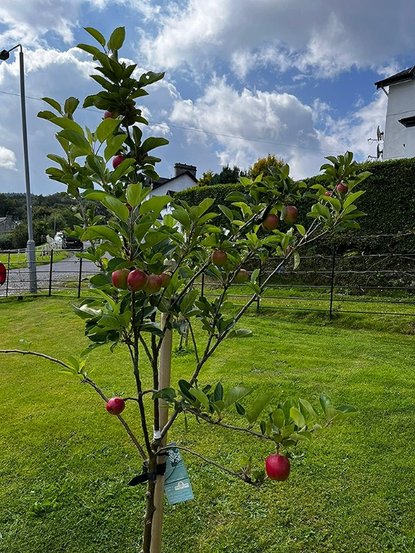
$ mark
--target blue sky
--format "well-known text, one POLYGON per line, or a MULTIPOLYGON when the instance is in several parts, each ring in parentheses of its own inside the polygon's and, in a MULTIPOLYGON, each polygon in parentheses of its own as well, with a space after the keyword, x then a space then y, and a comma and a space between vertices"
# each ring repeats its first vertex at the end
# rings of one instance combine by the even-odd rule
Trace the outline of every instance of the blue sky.
MULTIPOLYGON (((306 177, 317 173, 325 155, 341 153, 350 148, 361 161, 376 153, 376 146, 366 139, 375 136, 377 124, 383 129, 386 111, 386 96, 372 83, 415 63, 414 46, 415 5, 412 0, 382 0, 362 2, 357 0, 172 0, 53 0, 3 0, 0 9, 0 48, 9 48, 20 42, 25 51, 30 164, 32 193, 49 194, 64 188, 47 178, 44 171, 49 164, 45 154, 58 151, 50 124, 35 117, 43 107, 40 97, 47 96, 63 101, 68 95, 82 98, 94 90, 94 82, 87 76, 93 68, 86 56, 76 48, 76 43, 90 41, 84 26, 97 27, 107 38, 115 26, 125 25, 128 36, 122 56, 137 63, 142 70, 161 70, 166 72, 165 80, 149 88, 150 96, 143 100, 142 107, 150 122, 150 134, 168 137, 170 145, 159 150, 162 161, 157 168, 161 176, 172 176, 175 161, 197 165, 198 176, 208 169, 217 171, 226 164, 247 168, 258 158, 274 152, 290 164, 294 177, 306 177)), ((2 103, 0 122, 0 192, 24 192, 19 93, 18 59, 12 56, 8 62, 0 64, 0 96, 2 103)), ((81 110, 80 118, 91 127, 99 123, 101 114, 93 110, 81 110)))

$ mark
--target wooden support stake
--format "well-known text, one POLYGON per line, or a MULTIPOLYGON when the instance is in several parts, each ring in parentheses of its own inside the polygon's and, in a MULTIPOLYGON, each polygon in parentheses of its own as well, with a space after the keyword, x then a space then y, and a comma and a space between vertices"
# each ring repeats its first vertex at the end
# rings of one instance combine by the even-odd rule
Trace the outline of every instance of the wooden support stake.
MULTIPOLYGON (((152 528, 151 553, 161 553, 162 529, 164 498, 164 475, 157 475, 154 500, 155 511, 153 517, 152 528)), ((159 390, 170 386, 171 363, 172 347, 172 329, 166 329, 160 351, 159 378, 159 390)), ((159 399, 159 428, 155 431, 163 429, 168 420, 168 404, 165 400, 159 399)), ((164 331, 167 319, 167 314, 162 313, 161 325, 164 331)), ((163 464, 167 461, 164 455, 157 458, 157 464, 163 464)), ((166 446, 166 436, 164 436, 161 447, 166 446)))

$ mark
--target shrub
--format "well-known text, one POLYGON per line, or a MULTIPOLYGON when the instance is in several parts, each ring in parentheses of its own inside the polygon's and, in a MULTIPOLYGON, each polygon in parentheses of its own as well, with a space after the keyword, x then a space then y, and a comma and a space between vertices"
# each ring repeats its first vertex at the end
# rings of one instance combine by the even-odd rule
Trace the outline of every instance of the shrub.
MULTIPOLYGON (((315 251, 328 253, 335 245, 339 252, 352 249, 363 250, 374 253, 406 252, 415 250, 415 195, 413 191, 415 187, 415 158, 378 162, 367 162, 360 164, 359 171, 369 171, 373 174, 365 181, 366 189, 366 194, 361 198, 359 207, 368 215, 360 220, 361 229, 332 237, 319 244, 315 251), (379 236, 380 235, 396 235, 395 237, 379 236)), ((243 190, 243 184, 228 184, 193 188, 184 191, 177 194, 177 199, 182 199, 192 205, 199 205, 203 199, 209 197, 214 198, 216 205, 221 204, 230 206, 225 197, 234 190, 243 190)), ((299 223, 304 224, 307 219, 306 215, 311 205, 309 200, 303 199, 299 206, 299 223)), ((323 178, 320 174, 304 180, 309 185, 322 182, 323 178)))

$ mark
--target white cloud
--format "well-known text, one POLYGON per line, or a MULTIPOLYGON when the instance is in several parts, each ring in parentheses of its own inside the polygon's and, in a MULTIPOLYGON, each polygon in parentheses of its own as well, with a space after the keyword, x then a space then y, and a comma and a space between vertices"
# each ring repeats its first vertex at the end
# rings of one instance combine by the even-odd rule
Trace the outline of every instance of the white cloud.
MULTIPOLYGON (((44 194, 57 189, 64 190, 46 178, 44 171, 51 164, 45 155, 52 152, 56 153, 60 150, 54 137, 55 128, 48 122, 37 118, 37 112, 50 108, 39 99, 46 96, 55 98, 61 102, 71 95, 82 97, 92 90, 87 78, 92 66, 89 60, 85 61, 83 54, 73 49, 62 52, 57 50, 36 48, 35 50, 25 49, 25 69, 26 99, 30 173, 33 193, 44 194)), ((24 191, 24 171, 22 146, 19 77, 19 65, 17 59, 10 58, 9 62, 0 64, 0 89, 8 94, 2 94, 2 117, 0 123, 0 146, 16 154, 14 161, 15 175, 6 170, 5 165, 0 163, 0 180, 2 189, 10 191, 24 191)), ((80 116, 91 128, 99 119, 99 114, 92 111, 80 110, 80 116)))
POLYGON ((17 42, 23 42, 27 45, 39 45, 41 36, 53 29, 67 44, 73 40, 73 28, 76 23, 80 3, 80 0, 68 2, 56 2, 41 0, 3 0, 0 6, 0 22, 8 27, 6 31, 0 34, 0 39, 3 44, 13 44, 17 42))
POLYGON ((298 176, 304 176, 303 172, 310 168, 310 158, 321 160, 323 156, 320 146, 319 136, 313 125, 313 110, 293 95, 285 93, 254 91, 248 89, 238 92, 222 79, 215 79, 207 88, 203 96, 194 102, 190 100, 179 100, 174 103, 171 118, 172 123, 179 124, 185 127, 201 129, 205 133, 201 136, 189 129, 188 136, 192 142, 199 140, 207 147, 211 141, 215 141, 217 158, 221 165, 237 165, 241 168, 246 168, 258 158, 270 153, 275 153, 294 165, 298 176))
POLYGON ((339 148, 348 149, 354 152, 357 157, 364 161, 369 156, 376 156, 376 143, 368 140, 376 137, 376 133, 377 125, 384 131, 384 125, 387 101, 387 97, 382 93, 378 92, 374 100, 368 104, 358 108, 355 112, 350 113, 348 117, 333 119, 328 111, 325 114, 325 127, 321 137, 321 142, 323 147, 337 146, 339 148))
MULTIPOLYGON (((122 24, 127 23, 126 56, 137 59, 127 47, 142 36, 141 46, 147 57, 139 62, 148 68, 171 68, 168 78, 152 86, 149 97, 140 99, 151 126, 144 132, 169 137, 171 144, 159 151, 162 157, 161 174, 167 173, 176 161, 197 164, 200 172, 226 164, 247 167, 259 157, 274 153, 289 161, 295 176, 302 177, 317 173, 325 155, 354 150, 362 160, 376 152, 376 146, 366 141, 384 121, 386 97, 379 95, 368 105, 358 90, 351 94, 347 117, 332 97, 328 88, 324 100, 312 99, 312 76, 328 76, 355 67, 376 66, 385 76, 402 68, 392 57, 415 44, 412 28, 415 18, 415 11, 407 0, 396 0, 393 9, 383 0, 379 0, 376 12, 352 0, 346 6, 341 0, 305 2, 301 0, 197 0, 113 0, 75 0, 71 2, 44 0, 5 0, 0 7, 0 47, 22 41, 25 49, 26 84, 32 188, 35 193, 45 193, 62 188, 45 177, 44 170, 49 164, 45 154, 58 151, 52 124, 35 118, 37 111, 48 108, 35 98, 49 96, 62 101, 70 94, 82 98, 93 91, 96 86, 88 77, 94 65, 86 55, 71 46, 75 34, 82 34, 78 20, 82 14, 105 9, 105 16, 113 15, 122 6, 122 24), (293 69, 291 86, 276 78, 277 72, 293 69), (244 82, 246 88, 236 89, 232 74, 227 78, 211 76, 229 73, 229 69, 244 82), (295 95, 300 87, 307 87, 304 101, 295 95), (63 47, 63 41, 69 41, 70 46, 63 47)), ((0 167, 0 182, 10 190, 21 190, 24 185, 20 121, 18 60, 13 53, 9 62, 0 64, 0 88, 3 104, 0 132, 2 155, 0 167)), ((93 129, 102 117, 95 109, 79 110, 81 122, 93 129)), ((112 18, 107 18, 104 33, 109 34, 112 18)), ((93 16, 86 24, 96 27, 93 16)))
POLYGON ((305 2, 301 0, 244 0, 242 10, 240 0, 188 0, 184 6, 171 0, 157 18, 159 32, 146 34, 141 40, 141 49, 151 63, 163 68, 172 68, 188 65, 199 71, 221 59, 230 62, 235 73, 243 77, 258 63, 276 67, 282 70, 293 67, 300 71, 312 71, 321 77, 330 76, 353 67, 381 67, 395 56, 415 49, 415 36, 413 32, 415 13, 412 2, 408 0, 397 0, 392 4, 387 0, 378 0, 376 4, 354 0, 345 3, 341 0, 305 2))
POLYGON ((357 160, 365 160, 368 155, 376 155, 376 146, 367 139, 376 136, 376 128, 378 124, 382 127, 386 108, 386 97, 379 93, 372 102, 349 113, 347 117, 335 118, 332 114, 332 109, 327 103, 317 100, 310 106, 303 103, 294 95, 285 93, 254 91, 248 89, 238 92, 222 79, 215 78, 206 89, 204 94, 195 101, 188 99, 179 99, 174 102, 170 119, 172 123, 187 128, 187 139, 195 148, 195 143, 199 143, 203 148, 215 150, 219 165, 236 165, 245 170, 260 157, 273 153, 281 157, 290 164, 293 175, 298 179, 317 173, 326 155, 337 155, 348 150, 353 151, 357 160))
POLYGON ((16 170, 16 158, 15 153, 11 150, 2 146, 0 146, 0 167, 1 167, 8 170, 16 170))

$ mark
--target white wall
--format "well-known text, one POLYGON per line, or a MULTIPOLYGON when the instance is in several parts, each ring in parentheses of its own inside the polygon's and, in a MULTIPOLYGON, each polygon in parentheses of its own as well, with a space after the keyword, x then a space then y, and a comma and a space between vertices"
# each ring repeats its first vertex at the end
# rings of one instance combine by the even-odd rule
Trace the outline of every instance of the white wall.
POLYGON ((153 191, 152 194, 157 196, 166 195, 170 191, 178 192, 186 189, 196 185, 194 181, 188 174, 183 174, 178 177, 172 181, 166 183, 160 186, 153 191))
MULTIPOLYGON (((167 195, 169 191, 178 192, 189 188, 197 185, 193 179, 186 174, 183 174, 178 177, 172 181, 166 183, 160 186, 153 191, 152 191, 151 195, 158 196, 167 195)), ((171 212, 170 203, 161 212, 161 217, 163 217, 171 212)))
POLYGON ((415 157, 415 127, 405 128, 398 120, 415 115, 415 80, 389 85, 389 92, 384 141, 383 160, 391 159, 415 157))

